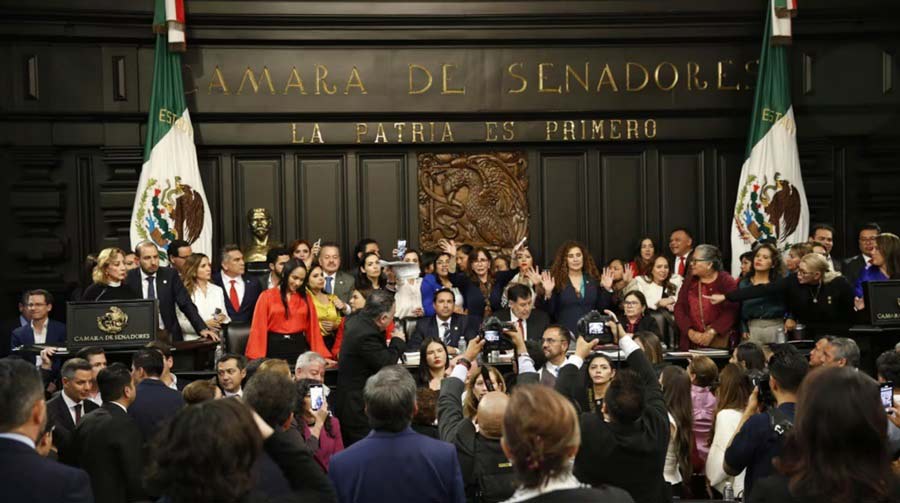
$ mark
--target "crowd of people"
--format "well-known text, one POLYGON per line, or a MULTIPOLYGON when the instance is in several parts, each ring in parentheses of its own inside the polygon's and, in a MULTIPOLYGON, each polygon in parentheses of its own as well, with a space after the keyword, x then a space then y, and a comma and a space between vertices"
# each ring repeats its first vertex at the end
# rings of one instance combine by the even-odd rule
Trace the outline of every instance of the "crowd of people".
POLYGON ((15 354, 0 361, 0 480, 11 501, 186 502, 324 501, 560 501, 661 502, 680 498, 758 501, 900 501, 900 351, 892 349, 878 356, 871 378, 860 369, 862 354, 847 329, 865 316, 865 283, 900 278, 900 238, 869 223, 859 231, 860 255, 843 261, 831 256, 835 230, 827 225, 814 226, 809 242, 792 245, 786 254, 772 243, 759 243, 745 256, 737 279, 724 270, 722 253, 713 245, 695 243, 688 229, 673 230, 666 254, 650 236, 640 239, 632 260, 617 259, 598 264, 581 242, 565 241, 545 270, 525 242, 500 258, 487 249, 443 240, 435 251, 394 250, 395 263, 384 260, 378 242, 363 239, 353 250, 354 269, 341 269, 341 248, 335 243, 298 241, 269 251, 265 276, 248 275, 240 247, 224 246, 214 272, 213 260, 177 240, 165 251, 172 266, 162 266, 156 245, 143 242, 131 253, 113 247, 100 251, 81 300, 157 299, 159 308, 158 340, 134 352, 129 366, 108 362, 103 347, 90 347, 62 359, 54 347, 66 345, 66 326, 51 319, 53 294, 33 289, 22 295, 20 324, 8 334, 15 354), (172 341, 218 340, 226 351, 216 357, 214 378, 186 382, 173 373, 172 341), (718 362, 700 352, 683 354, 685 369, 666 352, 706 348, 724 350, 731 360, 718 362), (225 334, 242 324, 250 332, 244 347, 225 347, 225 334), (807 357, 791 339, 816 341, 807 357), (511 349, 510 364, 499 364, 496 350, 511 349), (21 348, 47 346, 36 355, 21 348), (500 341, 485 336, 500 330, 500 341))

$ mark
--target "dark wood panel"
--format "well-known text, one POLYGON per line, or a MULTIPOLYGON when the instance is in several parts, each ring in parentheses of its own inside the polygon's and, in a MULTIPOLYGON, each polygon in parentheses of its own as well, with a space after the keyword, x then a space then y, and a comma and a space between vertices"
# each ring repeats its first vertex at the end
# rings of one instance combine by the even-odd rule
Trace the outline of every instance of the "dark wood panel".
POLYGON ((411 190, 407 184, 407 172, 406 159, 403 154, 383 155, 362 155, 358 157, 360 216, 360 236, 377 240, 382 248, 382 255, 387 258, 397 239, 411 240, 409 233, 409 216, 406 210, 407 191, 411 190))
POLYGON ((336 241, 343 245, 345 241, 346 229, 345 197, 345 165, 344 158, 339 156, 324 156, 298 155, 295 159, 298 170, 296 195, 300 226, 299 235, 289 239, 304 238, 311 242, 321 238, 325 241, 336 241))
POLYGON ((686 227, 692 232, 696 243, 704 242, 705 238, 704 226, 705 222, 706 196, 703 181, 703 152, 677 152, 661 150, 659 156, 661 214, 663 231, 666 236, 673 228, 686 227))
MULTIPOLYGON (((223 214, 221 210, 222 193, 221 172, 221 160, 219 156, 213 155, 198 155, 198 165, 208 205, 211 213, 213 225, 213 250, 219 250, 224 244, 224 221, 223 214)), ((218 261, 217 257, 210 257, 213 262, 218 261)))
POLYGON ((600 154, 600 169, 602 176, 600 191, 603 208, 599 219, 602 253, 598 258, 606 262, 614 258, 630 259, 640 238, 646 231, 646 200, 648 199, 646 191, 644 155, 640 152, 624 154, 600 154))
POLYGON ((285 239, 284 186, 283 156, 277 155, 253 156, 238 155, 234 158, 235 193, 236 211, 234 216, 236 225, 239 229, 240 243, 244 245, 252 241, 247 218, 248 211, 253 208, 266 208, 269 212, 273 219, 269 242, 281 242, 285 239))
POLYGON ((541 157, 539 167, 542 187, 540 207, 540 216, 543 230, 543 240, 542 245, 546 263, 550 263, 558 247, 565 241, 571 239, 587 241, 587 216, 583 210, 587 202, 587 188, 586 157, 584 153, 544 153, 541 157))

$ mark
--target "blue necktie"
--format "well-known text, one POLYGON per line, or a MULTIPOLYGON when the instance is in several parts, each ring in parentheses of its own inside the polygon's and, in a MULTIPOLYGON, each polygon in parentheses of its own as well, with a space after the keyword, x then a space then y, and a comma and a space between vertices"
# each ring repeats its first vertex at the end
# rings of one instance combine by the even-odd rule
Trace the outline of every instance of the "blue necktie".
POLYGON ((148 284, 147 297, 149 299, 156 299, 155 280, 155 276, 152 275, 147 277, 148 284))
POLYGON ((333 287, 332 283, 334 278, 329 276, 324 279, 326 279, 325 292, 329 295, 333 293, 333 287))

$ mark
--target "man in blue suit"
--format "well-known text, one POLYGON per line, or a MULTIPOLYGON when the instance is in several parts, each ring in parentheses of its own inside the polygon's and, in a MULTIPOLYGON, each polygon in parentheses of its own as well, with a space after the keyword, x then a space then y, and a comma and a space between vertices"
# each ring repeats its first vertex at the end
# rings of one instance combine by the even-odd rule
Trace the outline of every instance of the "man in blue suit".
POLYGON ((128 409, 128 415, 133 418, 142 434, 145 443, 151 440, 164 423, 174 417, 184 405, 181 393, 168 387, 161 379, 164 366, 163 355, 157 349, 142 349, 135 353, 132 359, 132 372, 134 379, 137 383, 135 400, 128 409))
POLYGON ((88 475, 82 470, 70 467, 39 455, 35 449, 35 442, 40 436, 47 419, 46 406, 41 376, 33 364, 12 358, 0 359, 0 493, 2 501, 38 503, 92 503, 94 499, 88 475))
MULTIPOLYGON (((53 346, 66 346, 66 327, 64 323, 49 319, 49 314, 53 307, 53 296, 46 290, 37 289, 29 291, 24 295, 25 307, 31 319, 29 323, 14 330, 11 335, 10 349, 20 346, 27 346, 37 344, 53 346)), ((51 371, 49 376, 53 381, 58 377, 61 364, 60 358, 54 358, 51 371)), ((34 352, 35 363, 40 363, 40 357, 34 352)))
POLYGON ((455 295, 452 290, 444 288, 437 291, 434 296, 434 308, 435 316, 426 317, 419 320, 408 343, 408 350, 413 351, 418 350, 422 342, 430 337, 444 341, 452 355, 456 354, 461 340, 470 341, 476 337, 480 329, 481 318, 475 316, 461 315, 453 312, 455 299, 455 295))
POLYGON ((224 246, 221 253, 221 270, 213 273, 212 279, 213 283, 223 288, 225 296, 225 304, 227 313, 232 322, 249 324, 252 320, 254 309, 262 290, 260 283, 257 279, 250 277, 245 277, 245 264, 243 254, 238 246, 233 244, 224 246))
POLYGON ((409 426, 416 409, 416 387, 414 379, 404 367, 394 365, 383 368, 367 380, 364 391, 366 414, 373 430, 367 437, 331 458, 328 475, 335 487, 340 503, 393 501, 446 502, 461 503, 466 501, 461 470, 454 446, 416 433, 409 426))

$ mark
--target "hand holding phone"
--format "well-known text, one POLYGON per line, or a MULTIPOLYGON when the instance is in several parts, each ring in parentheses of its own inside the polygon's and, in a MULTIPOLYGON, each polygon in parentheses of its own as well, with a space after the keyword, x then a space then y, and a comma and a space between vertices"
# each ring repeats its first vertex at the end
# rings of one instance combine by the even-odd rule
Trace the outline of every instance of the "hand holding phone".
POLYGON ((894 386, 892 382, 887 382, 880 384, 880 394, 882 406, 889 415, 891 414, 894 403, 893 390, 894 386))
POLYGON ((310 400, 310 404, 312 411, 318 411, 323 407, 324 403, 324 389, 323 385, 312 385, 309 392, 310 400))

